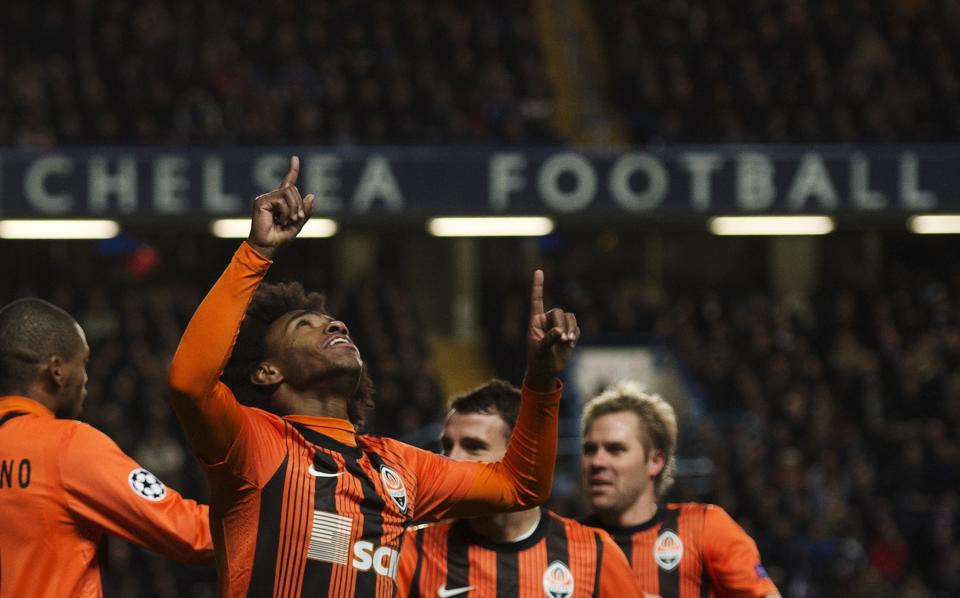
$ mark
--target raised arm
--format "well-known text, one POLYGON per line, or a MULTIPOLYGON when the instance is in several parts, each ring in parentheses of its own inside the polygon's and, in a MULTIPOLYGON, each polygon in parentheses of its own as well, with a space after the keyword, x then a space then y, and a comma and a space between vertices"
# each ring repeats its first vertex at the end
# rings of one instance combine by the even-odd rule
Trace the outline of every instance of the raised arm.
POLYGON ((266 273, 277 250, 294 239, 309 218, 313 202, 313 194, 302 199, 295 184, 299 173, 299 158, 293 156, 289 170, 278 189, 257 197, 254 202, 250 236, 237 251, 229 265, 201 303, 188 325, 172 362, 168 378, 172 405, 185 431, 191 447, 198 456, 211 464, 223 459, 236 437, 242 421, 242 412, 232 393, 219 379, 230 356, 244 315, 253 295, 266 273))
POLYGON ((500 511, 524 509, 543 503, 550 495, 557 452, 557 431, 559 404, 562 388, 558 380, 579 338, 580 331, 574 315, 557 308, 545 313, 543 303, 543 271, 537 270, 534 274, 531 295, 531 307, 527 338, 528 350, 528 365, 521 391, 521 401, 517 420, 503 459, 497 463, 454 462, 435 455, 420 480, 427 480, 421 491, 421 504, 429 513, 419 513, 425 518, 474 516, 500 511))

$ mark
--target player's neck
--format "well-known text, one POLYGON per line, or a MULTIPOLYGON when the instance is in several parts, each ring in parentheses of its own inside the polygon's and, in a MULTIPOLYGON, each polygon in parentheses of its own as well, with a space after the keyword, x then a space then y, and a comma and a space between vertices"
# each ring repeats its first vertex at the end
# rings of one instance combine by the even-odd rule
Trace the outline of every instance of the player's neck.
POLYGON ((345 419, 349 419, 347 407, 348 399, 338 396, 319 396, 294 393, 282 393, 278 391, 271 400, 271 411, 280 415, 301 415, 345 419))
POLYGON ((300 415, 335 418, 349 420, 348 405, 356 394, 361 383, 360 374, 355 371, 335 371, 316 378, 297 387, 287 380, 280 382, 270 400, 270 410, 282 416, 293 415, 300 415))
POLYGON ((54 413, 59 419, 62 415, 61 403, 57 396, 46 391, 40 381, 36 381, 23 391, 16 391, 3 394, 8 394, 18 396, 29 399, 41 405, 54 413))
POLYGON ((658 508, 655 495, 650 494, 643 494, 631 505, 623 511, 619 512, 598 512, 597 516, 605 526, 614 527, 630 527, 643 524, 651 520, 656 513, 658 508))
POLYGON ((469 525, 474 532, 490 540, 497 542, 516 542, 526 538, 533 532, 539 523, 541 515, 540 507, 512 513, 503 513, 491 516, 474 518, 469 520, 469 525))

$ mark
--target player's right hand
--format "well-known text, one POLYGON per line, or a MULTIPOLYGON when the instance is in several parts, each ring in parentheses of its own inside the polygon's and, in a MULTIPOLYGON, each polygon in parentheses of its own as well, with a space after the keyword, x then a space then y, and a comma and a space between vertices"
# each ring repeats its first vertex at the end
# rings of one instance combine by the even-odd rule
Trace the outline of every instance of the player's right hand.
POLYGON ((550 391, 556 387, 556 379, 562 372, 570 358, 580 336, 580 330, 574 314, 559 308, 555 308, 545 312, 543 298, 544 274, 540 269, 534 273, 531 294, 530 317, 527 336, 528 360, 524 383, 528 388, 538 391, 550 391))
POLYGON ((272 258, 278 248, 292 241, 297 235, 311 216, 314 194, 309 194, 303 199, 296 186, 300 165, 299 158, 292 155, 289 170, 281 182, 279 188, 259 196, 254 202, 250 234, 247 241, 264 257, 272 258))

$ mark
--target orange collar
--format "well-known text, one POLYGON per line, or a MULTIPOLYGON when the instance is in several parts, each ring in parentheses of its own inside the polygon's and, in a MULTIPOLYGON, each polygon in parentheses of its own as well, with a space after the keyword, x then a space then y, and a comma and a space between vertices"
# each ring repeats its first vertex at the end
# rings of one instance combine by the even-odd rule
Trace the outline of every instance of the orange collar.
POLYGON ((2 396, 0 399, 0 414, 13 411, 22 411, 45 418, 55 418, 55 414, 45 406, 35 400, 20 396, 2 396))
POLYGON ((330 437, 337 441, 350 446, 357 446, 355 429, 352 423, 347 420, 337 418, 313 416, 301 415, 289 415, 282 418, 286 420, 302 424, 315 431, 330 437))

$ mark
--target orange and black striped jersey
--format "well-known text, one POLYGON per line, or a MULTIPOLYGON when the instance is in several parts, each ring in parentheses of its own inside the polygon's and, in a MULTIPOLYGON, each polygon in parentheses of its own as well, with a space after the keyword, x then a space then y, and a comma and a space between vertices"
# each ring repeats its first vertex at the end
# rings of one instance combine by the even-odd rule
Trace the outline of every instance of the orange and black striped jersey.
POLYGON ((415 521, 430 521, 535 506, 549 494, 556 451, 557 414, 561 389, 539 394, 524 387, 517 424, 504 461, 494 464, 459 462, 388 439, 357 435, 351 423, 341 419, 293 415, 283 417, 240 404, 219 377, 228 358, 246 307, 270 263, 244 243, 192 318, 172 363, 169 381, 173 392, 173 405, 194 451, 202 458, 211 487, 211 525, 217 557, 220 596, 335 597, 362 596, 393 597, 402 532, 415 521))
POLYGON ((578 598, 603 597, 640 598, 627 561, 606 532, 586 526, 543 509, 540 520, 533 534, 523 540, 507 543, 490 541, 471 529, 468 521, 463 519, 408 530, 401 553, 398 581, 401 598, 444 598, 458 596, 465 598, 578 598))
POLYGON ((126 454, 108 436, 83 422, 55 418, 54 413, 39 403, 23 396, 0 397, 0 597, 97 598, 103 596, 97 546, 105 533, 116 535, 177 560, 198 563, 213 563, 213 546, 209 528, 207 507, 185 498, 166 486, 126 454))
POLYGON ((718 505, 694 503, 670 503, 659 507, 652 520, 636 526, 624 527, 603 526, 593 517, 585 518, 585 523, 606 529, 627 556, 642 591, 647 596, 667 598, 708 598, 712 596, 758 598, 778 591, 763 567, 755 541, 718 505))

